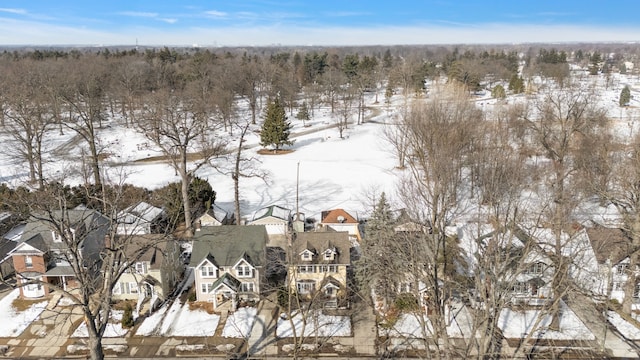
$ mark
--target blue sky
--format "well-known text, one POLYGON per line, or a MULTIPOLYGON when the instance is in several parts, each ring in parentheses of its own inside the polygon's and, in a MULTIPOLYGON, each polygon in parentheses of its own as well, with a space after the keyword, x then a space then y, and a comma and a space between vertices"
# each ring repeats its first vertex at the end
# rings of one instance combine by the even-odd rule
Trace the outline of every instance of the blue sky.
POLYGON ((472 43, 499 43, 597 41, 640 41, 640 0, 620 0, 613 2, 582 0, 486 0, 482 1, 468 0, 379 0, 322 0, 237 0, 215 1, 181 0, 170 1, 152 0, 134 1, 0 0, 0 45, 16 45, 27 44, 50 45, 76 44, 119 45, 135 44, 136 40, 143 45, 274 45, 362 45, 472 43))

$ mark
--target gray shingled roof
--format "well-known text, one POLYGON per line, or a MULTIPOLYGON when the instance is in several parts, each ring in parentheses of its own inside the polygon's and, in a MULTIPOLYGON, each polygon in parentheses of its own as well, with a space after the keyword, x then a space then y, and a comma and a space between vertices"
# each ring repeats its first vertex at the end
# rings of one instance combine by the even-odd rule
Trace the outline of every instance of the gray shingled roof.
POLYGON ((215 261, 218 266, 231 266, 236 264, 241 258, 250 259, 250 263, 254 266, 263 266, 265 263, 265 250, 268 237, 265 226, 261 225, 244 226, 228 225, 214 227, 203 227, 200 231, 196 231, 193 238, 193 245, 190 266, 194 267, 199 264, 210 254, 214 257, 215 261))
POLYGON ((299 255, 303 250, 308 249, 314 251, 316 255, 311 263, 351 264, 350 249, 351 245, 348 232, 305 232, 303 233, 297 233, 293 245, 293 254, 292 258, 296 261, 300 261, 299 255), (334 249, 337 253, 333 261, 327 261, 323 260, 322 253, 329 248, 334 249))

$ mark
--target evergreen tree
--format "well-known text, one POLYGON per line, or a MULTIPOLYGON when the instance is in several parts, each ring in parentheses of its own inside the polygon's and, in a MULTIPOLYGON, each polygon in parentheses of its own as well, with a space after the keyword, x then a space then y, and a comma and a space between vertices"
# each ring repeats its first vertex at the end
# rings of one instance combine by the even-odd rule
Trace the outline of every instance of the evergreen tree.
POLYGON ((523 78, 517 75, 513 75, 510 80, 509 82, 508 89, 514 93, 514 94, 518 94, 524 92, 524 83, 523 78))
POLYGON ((497 85, 492 89, 491 96, 497 99, 505 99, 506 97, 506 93, 504 87, 501 85, 497 85))
POLYGON ((395 222, 384 193, 382 193, 375 207, 372 215, 365 225, 361 259, 357 261, 356 272, 356 277, 360 285, 372 290, 388 304, 392 303, 396 294, 394 288, 399 275, 403 273, 402 266, 402 253, 399 249, 398 241, 400 240, 396 235, 394 230, 395 222))
POLYGON ((620 94, 619 103, 620 106, 627 106, 629 103, 631 99, 631 97, 630 88, 627 86, 629 85, 625 85, 620 94))
POLYGON ((301 105, 299 110, 296 116, 296 118, 303 121, 303 126, 307 127, 306 126, 306 121, 310 120, 310 116, 308 108, 308 107, 305 101, 301 105))
POLYGON ((293 141, 289 140, 292 125, 288 121, 284 108, 279 99, 276 98, 275 100, 267 105, 264 121, 262 125, 260 136, 260 145, 264 147, 270 146, 274 146, 274 152, 276 152, 284 145, 292 145, 293 141))

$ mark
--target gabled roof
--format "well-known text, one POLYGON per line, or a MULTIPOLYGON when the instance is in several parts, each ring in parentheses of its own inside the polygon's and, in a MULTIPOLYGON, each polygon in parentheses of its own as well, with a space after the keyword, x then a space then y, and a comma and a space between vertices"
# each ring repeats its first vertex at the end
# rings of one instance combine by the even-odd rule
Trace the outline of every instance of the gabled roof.
POLYGON ((342 209, 335 209, 333 210, 323 211, 321 215, 321 223, 328 224, 337 224, 341 223, 348 224, 358 224, 359 222, 351 215, 342 209))
POLYGON ((309 250, 319 255, 314 257, 311 263, 344 264, 351 264, 350 251, 351 245, 348 232, 313 232, 297 233, 296 237, 293 242, 293 262, 301 262, 299 255, 305 250, 309 250), (324 260, 323 254, 326 249, 330 249, 336 252, 333 260, 324 260))
POLYGON ((201 263, 204 258, 210 254, 214 256, 215 260, 219 266, 234 266, 240 258, 248 259, 252 266, 263 266, 265 262, 265 250, 268 237, 265 226, 258 225, 250 226, 225 225, 215 227, 203 227, 201 231, 196 232, 193 238, 193 246, 190 265, 194 267, 201 263))
POLYGON ((283 220, 289 222, 291 214, 291 210, 277 205, 272 205, 267 207, 260 209, 253 214, 252 222, 268 217, 272 217, 283 220))
POLYGON ((206 211, 206 213, 221 223, 226 219, 230 219, 230 215, 229 212, 215 204, 212 204, 210 208, 206 211))
POLYGON ((64 211, 53 211, 49 214, 34 214, 27 223, 21 236, 19 242, 31 242, 41 250, 45 252, 54 249, 60 249, 65 248, 65 244, 54 242, 52 233, 55 229, 54 223, 62 223, 67 226, 76 231, 81 238, 83 245, 89 251, 94 251, 101 246, 105 237, 108 233, 111 222, 110 220, 95 210, 87 209, 75 209, 64 211), (37 235, 41 236, 41 242, 36 241, 32 238, 37 235))
POLYGON ((162 216, 164 214, 164 210, 145 202, 139 202, 138 204, 130 206, 122 211, 118 214, 118 218, 127 218, 128 215, 136 217, 147 222, 151 222, 162 216))
POLYGON ((339 289, 344 285, 332 276, 328 275, 330 276, 326 276, 322 281, 321 286, 323 289, 331 285, 332 286, 339 289))
POLYGON ((240 286, 241 282, 234 277, 230 274, 229 273, 225 273, 225 274, 214 282, 212 286, 212 291, 214 291, 222 285, 224 285, 235 292, 237 292, 240 286))
POLYGON ((586 231, 597 260, 599 264, 604 264, 607 260, 611 260, 612 264, 617 264, 630 254, 631 240, 622 229, 605 227, 601 225, 594 225, 596 226, 586 228, 586 231))
POLYGON ((137 261, 150 263, 150 269, 160 269, 165 261, 166 259, 165 254, 176 251, 177 244, 175 242, 172 238, 167 238, 166 235, 160 234, 144 234, 142 235, 136 235, 128 236, 127 240, 129 244, 127 247, 127 254, 129 258, 138 257, 137 261))

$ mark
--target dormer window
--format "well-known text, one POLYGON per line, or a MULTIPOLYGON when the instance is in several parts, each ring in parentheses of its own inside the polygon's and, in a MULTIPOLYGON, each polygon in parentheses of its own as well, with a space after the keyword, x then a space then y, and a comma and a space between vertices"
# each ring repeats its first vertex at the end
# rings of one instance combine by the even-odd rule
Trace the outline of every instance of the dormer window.
POLYGON ((313 257, 313 253, 309 250, 304 250, 301 254, 301 259, 304 261, 311 261, 313 257))
POLYGON ((217 277, 216 270, 217 269, 213 266, 202 266, 200 270, 201 270, 201 276, 204 277, 217 277))
POLYGON ((52 237, 54 242, 62 242, 62 238, 60 234, 58 232, 54 231, 52 231, 52 237))
POLYGON ((331 249, 326 249, 328 250, 325 250, 323 255, 324 260, 329 261, 333 261, 335 257, 335 251, 331 249))

